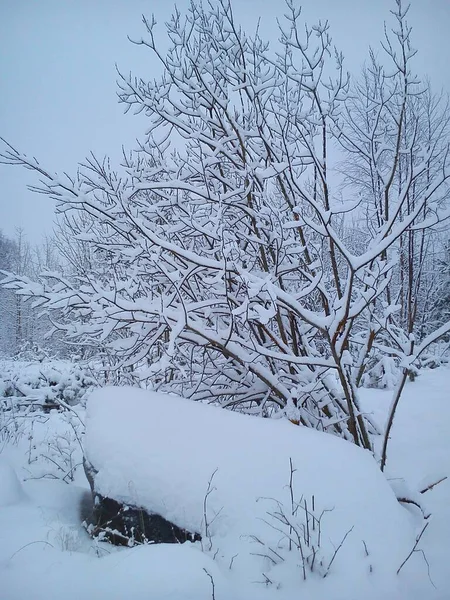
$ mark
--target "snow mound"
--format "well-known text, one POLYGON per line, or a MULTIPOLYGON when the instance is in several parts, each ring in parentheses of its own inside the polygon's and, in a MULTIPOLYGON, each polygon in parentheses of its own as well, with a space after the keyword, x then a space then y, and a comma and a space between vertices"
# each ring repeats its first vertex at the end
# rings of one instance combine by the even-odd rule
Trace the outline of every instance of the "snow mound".
POLYGON ((0 506, 3 507, 19 503, 25 499, 25 494, 14 469, 4 460, 0 460, 0 506))
POLYGON ((316 568, 323 576, 337 547, 346 538, 332 563, 332 570, 336 570, 347 561, 352 561, 354 576, 359 578, 384 569, 394 572, 411 547, 413 538, 406 511, 401 507, 370 453, 331 435, 296 426, 286 421, 265 420, 240 414, 170 395, 131 388, 109 388, 94 391, 88 401, 85 445, 86 459, 96 468, 95 487, 101 495, 157 513, 179 526, 202 534, 204 548, 213 553, 218 562, 253 580, 270 571, 282 573, 293 554, 298 564, 300 554, 286 552, 292 529, 281 521, 285 518, 301 533, 305 552, 311 552, 314 544, 318 553, 316 568), (312 514, 321 520, 320 542, 309 531, 310 541, 306 544, 306 529, 317 529, 312 514), (291 462, 294 470, 290 487, 291 462))

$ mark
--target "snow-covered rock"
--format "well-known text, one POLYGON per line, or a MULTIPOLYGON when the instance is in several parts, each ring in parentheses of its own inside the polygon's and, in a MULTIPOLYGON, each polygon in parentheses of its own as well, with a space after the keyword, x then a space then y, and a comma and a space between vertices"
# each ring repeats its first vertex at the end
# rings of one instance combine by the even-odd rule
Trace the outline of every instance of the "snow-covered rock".
POLYGON ((115 545, 130 546, 140 543, 182 543, 188 541, 201 541, 201 536, 196 532, 190 532, 169 521, 157 513, 151 512, 136 503, 120 502, 112 498, 104 496, 97 492, 95 484, 96 469, 84 459, 85 474, 91 486, 92 502, 90 514, 85 517, 85 525, 92 536, 109 542, 115 545))
POLYGON ((111 387, 94 391, 88 402, 85 445, 86 458, 95 468, 95 489, 102 496, 155 513, 189 531, 201 531, 205 549, 211 551, 222 564, 231 564, 247 578, 282 569, 291 560, 300 560, 299 553, 288 553, 290 526, 282 523, 285 518, 306 538, 306 529, 310 527, 309 542, 302 538, 305 553, 317 552, 316 570, 323 574, 327 569, 335 550, 348 534, 333 563, 333 569, 338 569, 341 562, 352 560, 355 572, 366 576, 379 564, 397 566, 411 545, 412 535, 406 511, 401 507, 370 453, 336 437, 281 421, 259 419, 187 400, 179 397, 137 389, 111 387), (317 539, 317 524, 311 513, 318 519, 322 513, 320 545, 317 539), (290 487, 290 460, 295 470, 290 487), (294 511, 292 507, 291 487, 293 491, 294 511))

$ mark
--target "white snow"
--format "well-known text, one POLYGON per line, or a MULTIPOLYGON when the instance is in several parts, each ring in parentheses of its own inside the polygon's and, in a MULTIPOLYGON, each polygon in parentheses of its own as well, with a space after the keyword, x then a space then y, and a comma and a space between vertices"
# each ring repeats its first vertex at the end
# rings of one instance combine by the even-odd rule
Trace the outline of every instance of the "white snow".
POLYGON ((0 507, 16 504, 22 501, 25 496, 20 482, 13 467, 0 456, 0 507))
MULTIPOLYGON (((206 508, 211 518, 223 508, 211 525, 212 550, 207 539, 201 544, 159 545, 119 548, 90 539, 82 527, 79 507, 89 487, 79 466, 72 481, 66 477, 66 447, 58 444, 72 432, 64 415, 55 411, 41 419, 21 421, 22 436, 0 444, 0 600, 60 600, 99 599, 212 600, 212 576, 217 600, 292 600, 303 596, 311 600, 448 600, 450 587, 448 560, 450 553, 450 404, 446 398, 450 369, 444 368, 422 372, 414 383, 408 382, 392 430, 386 475, 392 484, 422 501, 426 512, 433 513, 416 551, 397 576, 396 571, 413 547, 414 539, 425 523, 415 506, 399 506, 370 455, 336 438, 281 422, 248 417, 170 397, 127 390, 106 390, 94 394, 88 408, 86 441, 91 459, 95 456, 101 467, 101 484, 135 502, 138 488, 141 501, 204 531, 203 502, 211 474, 217 467, 206 508), (296 467, 294 486, 297 497, 315 495, 316 510, 335 507, 323 517, 323 557, 329 557, 329 549, 354 525, 325 580, 317 572, 303 581, 298 553, 276 548, 286 561, 276 566, 248 552, 268 551, 247 536, 258 535, 269 545, 283 538, 258 518, 274 508, 272 501, 256 500, 258 496, 271 495, 289 508, 289 457, 296 467), (418 492, 447 475, 447 479, 422 495, 418 492), (52 462, 43 459, 50 445, 52 462), (264 583, 261 566, 273 585, 264 583), (142 414, 142 403, 148 405, 147 414, 142 414), (365 554, 361 539, 366 543, 369 555, 365 554), (115 472, 112 462, 120 459, 115 472), (429 572, 421 550, 429 563, 429 572)), ((362 390, 362 407, 383 425, 393 392, 362 390)), ((82 454, 77 442, 73 440, 73 463, 80 464, 82 454)))

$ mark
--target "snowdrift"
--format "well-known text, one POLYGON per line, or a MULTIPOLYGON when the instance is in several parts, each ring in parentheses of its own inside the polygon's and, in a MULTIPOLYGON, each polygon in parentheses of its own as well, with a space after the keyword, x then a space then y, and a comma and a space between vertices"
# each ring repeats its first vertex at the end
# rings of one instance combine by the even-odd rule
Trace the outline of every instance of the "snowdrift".
POLYGON ((296 426, 286 421, 264 420, 189 401, 179 397, 137 389, 109 387, 93 392, 88 402, 86 424, 85 457, 96 469, 95 488, 101 495, 157 514, 187 530, 201 532, 203 549, 214 556, 218 564, 249 581, 286 581, 287 572, 294 573, 297 578, 330 576, 350 561, 355 582, 384 570, 394 573, 412 545, 413 533, 406 511, 401 507, 370 453, 331 435, 296 426))

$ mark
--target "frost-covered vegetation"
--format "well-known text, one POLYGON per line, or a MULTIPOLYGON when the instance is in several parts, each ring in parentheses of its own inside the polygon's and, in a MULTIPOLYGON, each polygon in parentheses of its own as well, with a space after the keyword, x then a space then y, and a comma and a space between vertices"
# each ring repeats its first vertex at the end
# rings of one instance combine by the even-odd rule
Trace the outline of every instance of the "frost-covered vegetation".
POLYGON ((82 448, 81 439, 84 432, 84 425, 78 414, 96 383, 82 368, 70 361, 45 359, 41 361, 9 360, 0 360, 0 452, 27 439, 26 460, 26 468, 29 477, 55 478, 74 482, 75 474, 82 464, 79 454, 82 448))
POLYGON ((85 397, 97 382, 87 373, 86 369, 68 360, 43 359, 39 361, 31 359, 26 360, 19 358, 13 359, 0 359, 0 398, 4 405, 8 404, 7 399, 10 399, 11 406, 23 406, 28 403, 44 409, 46 404, 51 408, 57 408, 59 403, 73 405, 84 401, 85 397))
MULTIPOLYGON (((164 571, 161 597, 200 598, 275 597, 292 598, 303 584, 308 598, 348 599, 354 591, 366 598, 445 598, 446 571, 438 554, 449 550, 440 531, 448 531, 448 436, 448 407, 444 402, 450 332, 449 266, 450 118, 447 102, 414 74, 414 48, 405 5, 395 0, 379 53, 371 50, 362 73, 350 76, 331 40, 328 22, 305 27, 296 4, 288 1, 277 45, 239 29, 228 0, 217 0, 205 6, 192 3, 185 16, 177 11, 166 25, 170 48, 162 55, 155 22, 144 18, 144 36, 134 42, 159 59, 160 73, 120 76, 119 98, 128 111, 145 113, 149 124, 138 149, 126 154, 118 167, 91 155, 72 176, 56 174, 4 141, 1 160, 31 170, 40 180, 32 189, 56 199, 60 220, 54 239, 36 251, 28 248, 20 232, 15 241, 0 237, 0 267, 5 276, 1 293, 0 350, 11 356, 0 364, 1 447, 26 481, 25 492, 7 465, 4 503, 24 517, 24 497, 31 498, 29 526, 33 527, 40 495, 53 516, 60 501, 69 505, 58 545, 44 525, 45 539, 33 539, 25 532, 20 547, 9 537, 5 570, 13 597, 31 596, 12 563, 22 553, 39 556, 38 564, 59 560, 97 584, 115 564, 106 556, 93 568, 91 558, 114 551, 101 540, 108 527, 93 527, 97 539, 89 541, 73 511, 86 482, 80 464, 92 462, 92 493, 123 504, 121 509, 153 512, 202 539, 178 550, 139 548, 120 557, 141 577, 164 571), (94 554, 70 560, 59 555, 68 548, 94 554), (112 386, 88 399, 86 445, 84 404, 94 387, 112 386), (55 504, 49 503, 48 479, 54 479, 55 504), (152 572, 142 566, 148 560, 159 566, 152 572)), ((148 595, 151 578, 142 587, 109 587, 106 597, 148 595)), ((47 584, 29 567, 43 594, 61 595, 62 574, 47 584)), ((73 597, 93 596, 79 582, 73 597)))

